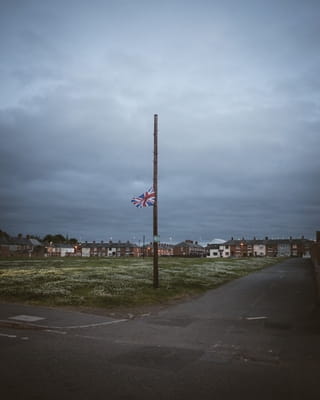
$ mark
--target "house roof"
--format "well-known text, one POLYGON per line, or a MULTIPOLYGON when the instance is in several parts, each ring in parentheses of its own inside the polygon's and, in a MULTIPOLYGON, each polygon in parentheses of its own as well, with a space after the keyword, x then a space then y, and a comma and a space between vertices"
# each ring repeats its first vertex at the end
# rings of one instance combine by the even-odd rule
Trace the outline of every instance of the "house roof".
POLYGON ((3 245, 11 245, 36 246, 40 246, 41 244, 38 240, 33 238, 13 237, 0 237, 0 244, 3 245))
POLYGON ((52 245, 52 247, 61 248, 68 248, 66 249, 72 248, 73 250, 74 246, 70 244, 62 244, 64 243, 60 244, 62 243, 58 244, 56 243, 52 245))
POLYGON ((128 241, 126 242, 112 242, 108 241, 110 242, 86 242, 81 244, 82 249, 83 248, 87 247, 88 248, 126 248, 128 247, 133 248, 138 246, 128 241))
POLYGON ((42 245, 40 241, 39 240, 34 238, 29 238, 31 239, 28 239, 30 243, 34 246, 40 246, 42 245))
POLYGON ((302 244, 313 243, 313 241, 308 239, 302 238, 294 239, 296 238, 293 238, 289 239, 254 239, 250 240, 242 239, 230 240, 224 243, 226 245, 239 245, 242 243, 245 245, 263 244, 268 245, 289 244, 302 244))
POLYGON ((197 243, 195 243, 192 241, 187 240, 182 242, 181 242, 175 245, 175 247, 187 247, 196 248, 194 247, 201 249, 205 249, 202 246, 197 243))
POLYGON ((172 249, 176 246, 172 244, 163 243, 159 243, 158 246, 159 248, 172 249))
POLYGON ((210 245, 223 244, 227 241, 223 239, 221 239, 216 238, 212 240, 207 244, 210 245))

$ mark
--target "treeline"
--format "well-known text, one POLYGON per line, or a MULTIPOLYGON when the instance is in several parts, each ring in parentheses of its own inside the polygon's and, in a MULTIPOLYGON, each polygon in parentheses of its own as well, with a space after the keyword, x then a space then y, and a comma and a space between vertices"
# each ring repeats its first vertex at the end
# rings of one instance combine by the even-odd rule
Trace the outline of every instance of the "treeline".
MULTIPOLYGON (((46 242, 51 243, 49 242, 55 243, 66 244, 70 244, 74 245, 78 243, 78 240, 75 238, 68 238, 68 236, 65 237, 64 235, 60 234, 48 234, 41 238, 40 236, 30 235, 26 235, 27 240, 28 239, 33 238, 38 240, 41 242, 46 242)), ((7 232, 0 230, 0 238, 8 239, 11 237, 7 232)), ((16 236, 19 238, 23 238, 23 234, 20 233, 16 236)))
POLYGON ((57 234, 53 235, 51 234, 47 234, 42 240, 42 241, 55 243, 66 244, 70 244, 74 245, 78 243, 78 240, 75 238, 71 238, 65 237, 61 234, 57 234))

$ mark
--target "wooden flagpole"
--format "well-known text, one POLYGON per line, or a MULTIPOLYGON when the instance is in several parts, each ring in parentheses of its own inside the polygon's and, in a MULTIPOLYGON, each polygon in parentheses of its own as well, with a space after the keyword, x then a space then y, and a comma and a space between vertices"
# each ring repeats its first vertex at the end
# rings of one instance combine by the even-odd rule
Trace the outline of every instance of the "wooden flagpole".
POLYGON ((155 200, 153 210, 153 286, 155 289, 159 287, 159 283, 158 260, 158 244, 159 240, 158 231, 158 116, 156 113, 154 116, 154 149, 153 172, 153 189, 155 193, 155 200))

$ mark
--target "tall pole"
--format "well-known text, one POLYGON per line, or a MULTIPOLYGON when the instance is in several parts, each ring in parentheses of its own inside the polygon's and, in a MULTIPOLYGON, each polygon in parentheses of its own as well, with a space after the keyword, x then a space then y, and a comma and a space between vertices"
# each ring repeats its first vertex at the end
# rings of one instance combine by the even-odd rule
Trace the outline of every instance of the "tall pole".
POLYGON ((158 243, 159 239, 158 234, 158 116, 156 113, 154 116, 154 149, 153 172, 153 187, 155 194, 155 200, 153 210, 153 287, 158 289, 159 285, 158 260, 158 243))

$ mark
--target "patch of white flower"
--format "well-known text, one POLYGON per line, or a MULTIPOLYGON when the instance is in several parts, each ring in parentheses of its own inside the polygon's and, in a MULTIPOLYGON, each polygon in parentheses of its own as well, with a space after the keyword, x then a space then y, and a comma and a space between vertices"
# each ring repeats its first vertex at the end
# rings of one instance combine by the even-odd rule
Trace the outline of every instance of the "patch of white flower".
MULTIPOLYGON (((0 260, 0 296, 33 299, 45 298, 53 299, 54 304, 86 304, 87 301, 92 302, 96 299, 104 299, 107 304, 108 299, 117 300, 125 297, 129 298, 136 294, 145 293, 146 289, 152 288, 153 267, 151 258, 141 259, 100 258, 94 259, 67 258, 61 259, 0 260)), ((216 259, 159 258, 160 287, 175 290, 177 286, 187 291, 193 287, 208 289, 234 278, 240 277, 252 271, 260 269, 277 260, 264 258, 228 259, 216 259)))
POLYGON ((93 288, 92 292, 91 292, 93 296, 101 297, 105 298, 106 297, 112 297, 113 295, 109 291, 102 287, 98 287, 94 289, 93 288))

